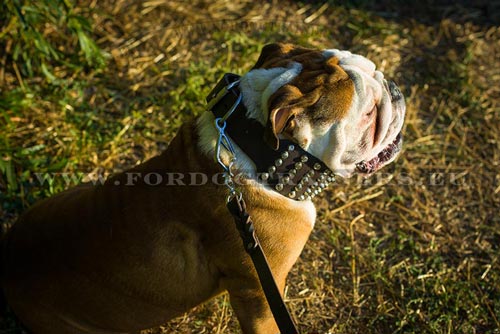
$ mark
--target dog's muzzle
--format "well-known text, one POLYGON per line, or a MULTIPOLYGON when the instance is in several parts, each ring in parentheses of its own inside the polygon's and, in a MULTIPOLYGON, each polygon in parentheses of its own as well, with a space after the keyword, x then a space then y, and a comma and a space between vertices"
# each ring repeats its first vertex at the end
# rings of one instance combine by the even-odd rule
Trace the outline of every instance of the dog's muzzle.
MULTIPOLYGON (((356 164, 356 170, 360 173, 366 175, 372 174, 395 159, 402 148, 403 137, 400 131, 396 136, 394 140, 387 145, 373 158, 367 161, 362 161, 356 164)), ((403 93, 395 82, 391 80, 384 80, 384 85, 390 96, 391 103, 395 113, 404 112, 405 104, 403 93)))

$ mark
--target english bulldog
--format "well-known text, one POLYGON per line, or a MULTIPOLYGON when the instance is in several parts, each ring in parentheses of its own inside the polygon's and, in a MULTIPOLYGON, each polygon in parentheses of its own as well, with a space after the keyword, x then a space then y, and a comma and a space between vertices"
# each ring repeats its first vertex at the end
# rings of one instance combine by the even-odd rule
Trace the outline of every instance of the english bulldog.
POLYGON ((167 149, 160 155, 128 171, 112 176, 102 185, 83 184, 35 204, 13 226, 2 241, 1 285, 9 306, 24 325, 35 334, 130 333, 160 325, 225 291, 229 293, 231 305, 245 334, 267 334, 279 331, 268 306, 254 267, 243 247, 231 216, 226 209, 227 189, 217 176, 222 169, 214 159, 215 148, 220 149, 219 159, 222 164, 231 164, 234 175, 240 176, 236 186, 244 199, 279 289, 283 292, 287 275, 300 254, 314 226, 316 212, 312 199, 335 177, 348 177, 356 173, 370 174, 394 160, 401 146, 401 131, 405 113, 404 98, 395 83, 386 80, 370 60, 347 51, 309 49, 286 44, 272 44, 264 47, 255 67, 232 84, 236 92, 227 106, 218 102, 231 95, 227 87, 221 99, 220 90, 213 92, 211 110, 183 125, 167 149), (232 115, 226 115, 228 125, 234 117, 241 119, 228 135, 235 154, 228 154, 227 145, 218 147, 219 134, 215 121, 217 114, 235 106, 232 115), (207 175, 203 184, 191 185, 178 175, 207 175), (177 182, 157 181, 175 174, 177 182), (275 175, 281 167, 286 167, 279 177, 275 175))

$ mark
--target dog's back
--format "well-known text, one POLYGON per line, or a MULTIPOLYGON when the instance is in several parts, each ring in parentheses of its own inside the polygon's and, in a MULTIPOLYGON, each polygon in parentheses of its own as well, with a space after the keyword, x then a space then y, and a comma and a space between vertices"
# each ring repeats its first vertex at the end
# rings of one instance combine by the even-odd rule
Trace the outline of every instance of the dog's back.
MULTIPOLYGON (((203 206, 193 202, 192 187, 141 184, 148 173, 167 173, 169 168, 176 169, 178 163, 186 165, 186 161, 178 161, 179 153, 193 146, 193 124, 186 124, 172 142, 166 152, 129 171, 113 176, 102 185, 83 184, 35 204, 13 226, 2 241, 2 283, 9 305, 24 323, 36 333, 73 333, 116 333, 142 329, 158 325, 209 298, 218 291, 215 272, 205 259, 196 225, 208 219, 195 210, 186 212, 180 204, 190 201, 196 206, 203 206), (179 298, 188 284, 192 295, 179 298), (204 277, 202 284, 190 281, 204 277), (181 222, 171 217, 184 217, 181 222)), ((191 168, 196 171, 202 168, 193 160, 191 168)))

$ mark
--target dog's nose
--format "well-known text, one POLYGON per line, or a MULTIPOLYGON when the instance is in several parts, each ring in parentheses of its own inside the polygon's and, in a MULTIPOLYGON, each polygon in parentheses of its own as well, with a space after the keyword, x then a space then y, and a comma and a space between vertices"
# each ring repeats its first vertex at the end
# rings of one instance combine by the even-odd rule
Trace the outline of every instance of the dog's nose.
POLYGON ((403 98, 403 95, 401 91, 397 85, 394 81, 390 80, 389 82, 388 80, 388 87, 391 97, 391 101, 393 102, 399 100, 403 98))

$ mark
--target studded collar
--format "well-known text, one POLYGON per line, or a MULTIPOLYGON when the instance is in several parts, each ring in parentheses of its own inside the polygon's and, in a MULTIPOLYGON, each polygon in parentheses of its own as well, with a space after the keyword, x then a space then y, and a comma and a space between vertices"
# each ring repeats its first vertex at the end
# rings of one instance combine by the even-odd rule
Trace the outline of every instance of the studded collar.
POLYGON ((264 142, 264 126, 256 120, 246 117, 246 109, 239 98, 240 94, 237 83, 240 78, 238 75, 227 73, 219 82, 207 97, 208 109, 218 118, 222 117, 237 103, 236 109, 226 120, 227 125, 226 130, 230 137, 238 146, 255 164, 259 182, 268 186, 282 195, 298 201, 309 200, 323 191, 331 182, 335 181, 334 173, 319 159, 306 151, 292 141, 281 139, 278 150, 274 150, 264 142))

